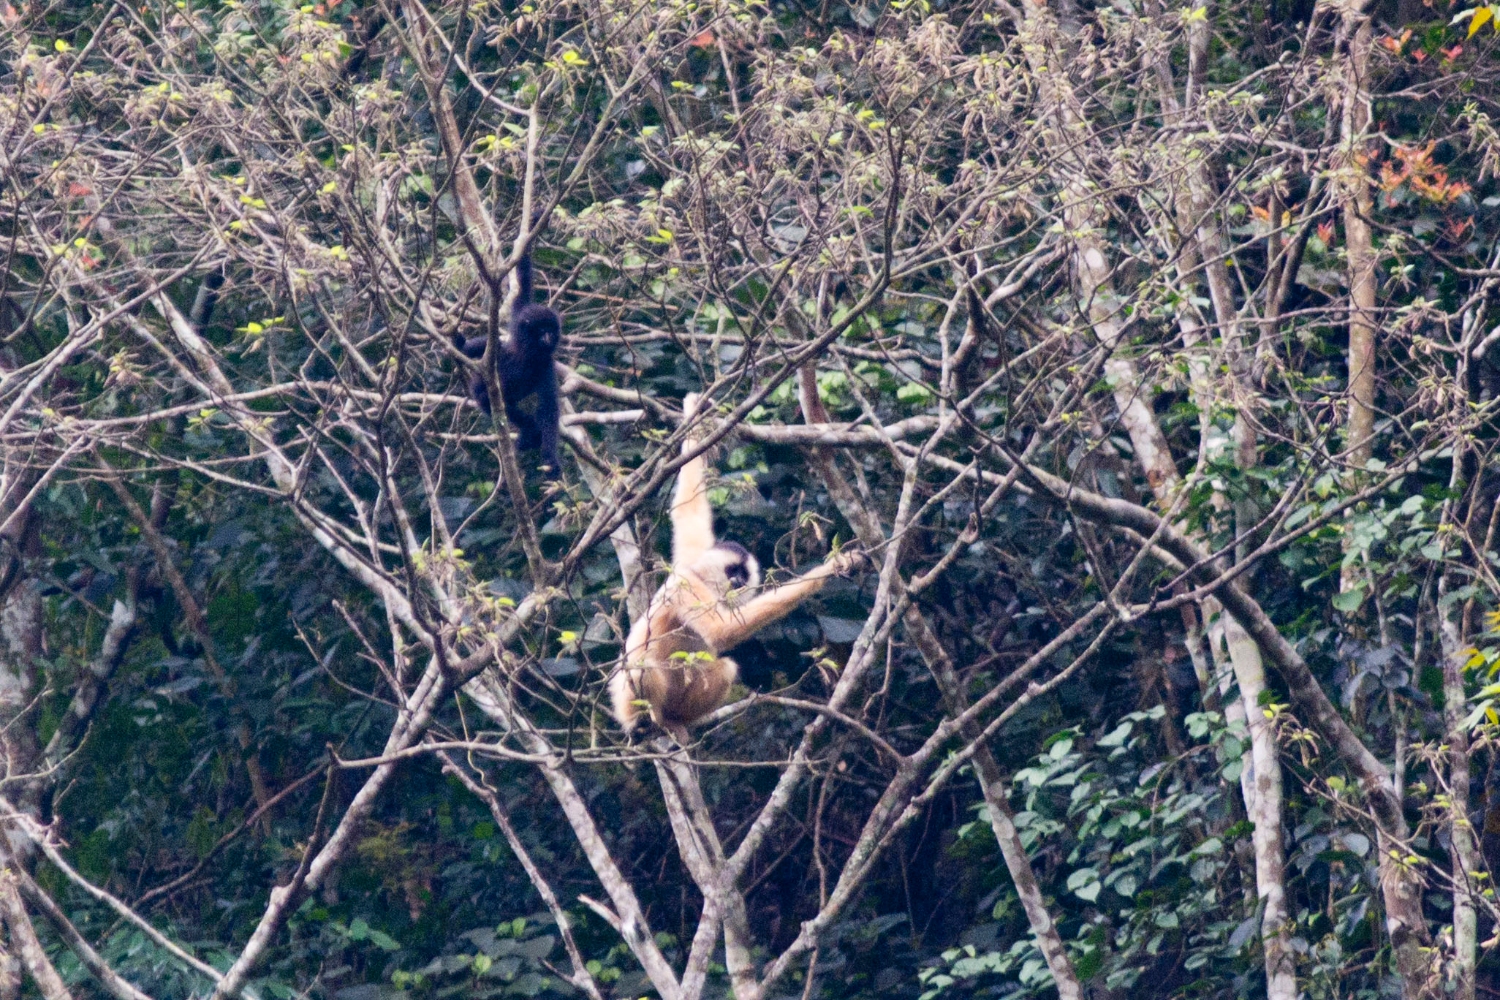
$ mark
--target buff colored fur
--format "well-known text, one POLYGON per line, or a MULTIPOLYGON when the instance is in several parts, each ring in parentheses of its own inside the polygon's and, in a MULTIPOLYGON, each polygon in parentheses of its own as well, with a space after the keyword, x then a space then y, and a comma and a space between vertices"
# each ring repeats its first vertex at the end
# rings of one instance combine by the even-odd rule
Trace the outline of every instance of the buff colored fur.
MULTIPOLYGON (((609 682, 613 711, 622 728, 629 731, 643 712, 683 742, 687 728, 718 709, 737 678, 737 664, 719 652, 732 648, 766 625, 781 618, 822 587, 828 578, 850 568, 859 558, 851 552, 840 552, 809 573, 750 598, 761 579, 755 558, 732 544, 722 545, 715 539, 704 481, 705 461, 701 454, 684 464, 679 473, 672 504, 673 568, 667 580, 653 596, 646 615, 635 622, 626 640, 625 665, 609 682)), ((696 414, 698 397, 693 393, 684 400, 685 420, 696 414)), ((685 453, 695 445, 691 438, 682 445, 685 453)))

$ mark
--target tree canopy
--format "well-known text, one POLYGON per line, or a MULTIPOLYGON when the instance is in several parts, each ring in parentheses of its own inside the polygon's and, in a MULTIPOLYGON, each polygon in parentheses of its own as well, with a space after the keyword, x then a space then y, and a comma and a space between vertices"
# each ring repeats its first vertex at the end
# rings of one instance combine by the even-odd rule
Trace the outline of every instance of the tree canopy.
POLYGON ((0 0, 0 819, 0 997, 256 1000, 865 998, 1486 996, 1500 990, 1500 454, 1499 7, 1427 2, 976 0, 193 0, 93 3, 0 0), (628 737, 608 714, 607 685, 670 560, 669 498, 679 468, 705 453, 717 526, 783 581, 842 551, 863 561, 734 652, 741 683, 685 745, 647 727, 628 737), (481 413, 456 336, 503 343, 524 256, 543 300, 561 314, 562 478, 549 482, 499 406, 481 413))

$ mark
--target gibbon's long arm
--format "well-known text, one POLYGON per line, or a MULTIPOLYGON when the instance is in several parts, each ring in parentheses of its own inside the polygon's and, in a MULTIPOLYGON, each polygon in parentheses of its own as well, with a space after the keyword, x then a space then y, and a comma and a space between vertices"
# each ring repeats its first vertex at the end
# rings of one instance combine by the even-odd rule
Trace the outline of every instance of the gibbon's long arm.
POLYGON ((728 605, 722 602, 706 605, 690 617, 688 624, 717 652, 731 649, 767 625, 788 615, 804 600, 820 590, 828 577, 839 574, 852 566, 858 557, 844 551, 831 557, 821 565, 794 579, 765 591, 741 605, 728 605))
MULTIPOLYGON (((712 512, 705 486, 705 457, 701 454, 682 465, 674 491, 672 512, 673 538, 672 552, 674 565, 690 565, 715 544, 712 522, 712 512)), ((700 398, 697 393, 690 393, 684 399, 684 422, 691 421, 697 414, 700 398)), ((682 445, 684 455, 696 446, 696 441, 690 436, 682 445)))
POLYGON ((513 313, 526 305, 531 304, 533 295, 533 277, 530 245, 526 250, 516 264, 515 270, 517 294, 512 304, 513 313))

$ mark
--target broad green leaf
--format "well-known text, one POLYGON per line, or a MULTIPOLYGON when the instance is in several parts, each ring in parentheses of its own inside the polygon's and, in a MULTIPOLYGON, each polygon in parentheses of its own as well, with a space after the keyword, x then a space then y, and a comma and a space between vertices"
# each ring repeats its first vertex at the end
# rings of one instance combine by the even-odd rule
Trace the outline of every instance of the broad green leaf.
POLYGON ((1351 613, 1359 608, 1365 599, 1365 590, 1362 586, 1352 588, 1335 595, 1332 599, 1332 604, 1335 609, 1345 613, 1351 613))

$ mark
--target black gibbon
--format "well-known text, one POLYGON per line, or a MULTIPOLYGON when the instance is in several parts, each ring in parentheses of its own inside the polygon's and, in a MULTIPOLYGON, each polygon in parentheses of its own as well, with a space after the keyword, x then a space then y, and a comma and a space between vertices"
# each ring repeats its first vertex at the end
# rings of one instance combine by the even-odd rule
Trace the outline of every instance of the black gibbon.
MULTIPOLYGON (((668 580, 653 595, 646 614, 635 622, 627 638, 623 667, 609 681, 614 716, 628 733, 643 712, 685 746, 688 728, 722 705, 738 674, 737 663, 721 654, 792 611, 799 602, 817 592, 829 578, 855 566, 861 556, 845 548, 805 575, 750 597, 760 582, 760 569, 756 558, 737 542, 716 540, 704 480, 705 459, 701 454, 681 466, 671 508, 673 562, 668 580)), ((693 418, 699 397, 691 393, 684 401, 685 420, 693 418)), ((691 438, 683 443, 684 453, 694 447, 691 438)))
MULTIPOLYGON (((557 478, 561 468, 557 450, 559 410, 554 355, 561 338, 561 317, 548 306, 532 302, 532 268, 529 251, 522 255, 516 266, 519 290, 513 306, 509 337, 498 345, 496 367, 503 393, 507 417, 518 432, 517 448, 521 451, 539 450, 549 478, 557 478), (534 394, 537 399, 533 415, 527 413, 517 404, 534 394)), ((491 400, 483 373, 475 371, 470 380, 470 393, 487 417, 491 412, 491 400)), ((467 338, 455 333, 453 346, 471 359, 483 358, 487 338, 483 336, 467 338)))

